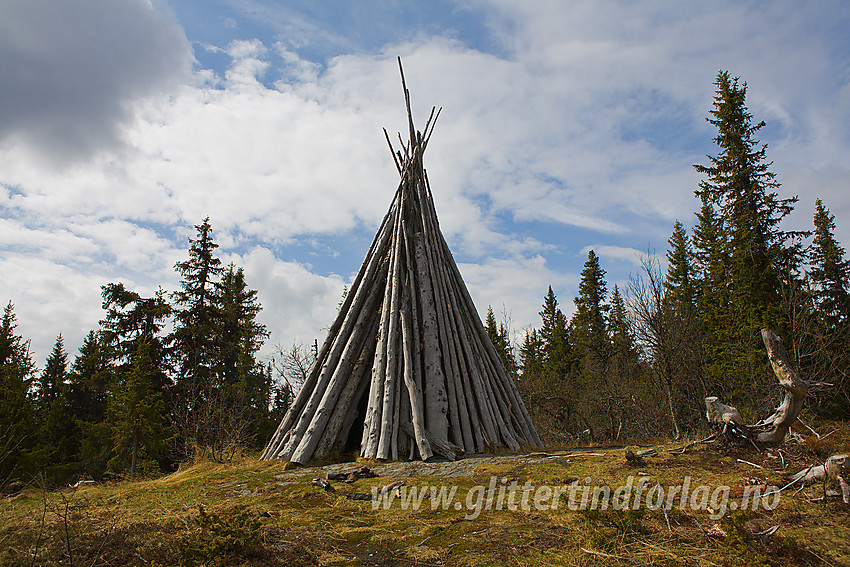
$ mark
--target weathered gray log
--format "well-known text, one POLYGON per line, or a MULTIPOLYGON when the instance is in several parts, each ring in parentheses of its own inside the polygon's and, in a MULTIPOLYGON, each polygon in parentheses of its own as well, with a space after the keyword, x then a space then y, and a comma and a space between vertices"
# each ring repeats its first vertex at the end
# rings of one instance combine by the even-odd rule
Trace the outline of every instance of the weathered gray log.
POLYGON ((799 482, 805 484, 812 482, 823 482, 824 497, 833 494, 827 490, 828 486, 831 482, 835 482, 841 490, 841 496, 845 504, 850 504, 850 468, 850 455, 844 454, 831 456, 827 459, 824 464, 805 468, 792 475, 789 485, 794 484, 799 482))
POLYGON ((724 426, 722 425, 732 424, 744 428, 746 427, 742 418, 738 410, 734 407, 720 402, 718 397, 714 396, 704 398, 706 406, 706 417, 709 423, 724 426))
POLYGON ((412 364, 414 359, 411 355, 410 336, 412 332, 406 310, 401 311, 402 325, 402 347, 405 354, 403 374, 409 397, 412 421, 412 435, 416 442, 421 459, 426 460, 434 455, 429 441, 426 436, 422 392, 414 380, 412 364))
POLYGON ((462 375, 462 352, 458 346, 459 342, 456 326, 456 320, 453 314, 456 304, 454 295, 446 282, 444 270, 438 269, 436 278, 443 298, 440 314, 443 325, 443 329, 448 345, 445 350, 447 351, 449 377, 446 384, 450 395, 450 414, 452 418, 453 442, 469 452, 475 451, 475 444, 471 424, 467 396, 472 394, 465 391, 462 375))
MULTIPOLYGON (((457 457, 464 454, 464 452, 462 448, 450 442, 441 440, 433 436, 427 429, 423 431, 424 435, 434 452, 448 459, 453 461, 457 459, 457 457)), ((404 423, 400 426, 406 431, 413 431, 412 424, 404 423)))
POLYGON ((445 391, 447 395, 448 415, 449 422, 452 426, 450 432, 454 444, 463 446, 464 442, 459 407, 457 384, 459 377, 456 360, 457 354, 456 342, 452 340, 453 334, 453 325, 448 317, 447 310, 451 305, 451 297, 442 280, 436 240, 441 237, 434 227, 429 223, 427 218, 423 218, 423 230, 429 244, 426 248, 427 259, 435 298, 436 313, 440 331, 439 335, 444 364, 445 391))
POLYGON ((448 402, 442 365, 442 354, 439 342, 436 312, 432 283, 427 264, 424 235, 420 233, 414 236, 417 273, 422 314, 422 340, 424 344, 424 375, 425 421, 428 431, 438 439, 446 441, 448 432, 448 402))
MULTIPOLYGON (((401 292, 401 282, 402 276, 401 253, 403 245, 401 234, 401 224, 403 215, 399 214, 397 225, 398 234, 395 239, 392 257, 390 294, 388 335, 386 363, 387 367, 384 378, 382 417, 379 430, 379 439, 376 451, 378 458, 387 459, 391 458, 396 439, 393 438, 393 420, 395 416, 396 401, 399 379, 396 369, 398 363, 399 307, 401 292)), ((404 200, 402 199, 402 211, 404 200)))
MULTIPOLYGON (((378 332, 377 346, 372 369, 372 378, 369 392, 368 407, 364 423, 361 451, 362 456, 368 458, 375 458, 377 454, 383 408, 383 400, 386 372, 386 366, 387 350, 389 342, 389 328, 391 315, 390 304, 392 299, 391 270, 393 264, 392 257, 386 258, 388 274, 387 285, 384 290, 384 294, 381 309, 381 321, 378 332)), ((399 234, 394 230, 390 251, 394 250, 399 234)), ((401 207, 399 206, 398 217, 392 220, 394 226, 398 224, 401 216, 401 207)))
POLYGON ((782 442, 790 431, 791 426, 798 416, 801 410, 809 388, 808 382, 801 380, 787 359, 785 349, 780 338, 770 330, 765 328, 761 332, 771 365, 785 393, 784 399, 772 415, 755 426, 758 430, 756 440, 761 443, 775 443, 782 442))
POLYGON ((716 396, 705 397, 706 409, 706 416, 709 422, 723 427, 724 438, 728 438, 731 432, 736 437, 754 443, 765 445, 783 442, 802 409, 810 383, 800 378, 788 360, 781 338, 765 327, 760 331, 772 367, 781 387, 786 391, 783 400, 771 416, 753 425, 745 425, 738 409, 733 406, 720 402, 716 396))

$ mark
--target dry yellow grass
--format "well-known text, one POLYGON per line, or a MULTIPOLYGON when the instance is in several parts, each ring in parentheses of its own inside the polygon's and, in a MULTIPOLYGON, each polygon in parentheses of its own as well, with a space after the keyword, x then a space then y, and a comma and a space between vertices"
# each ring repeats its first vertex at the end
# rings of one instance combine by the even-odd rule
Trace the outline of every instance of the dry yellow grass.
POLYGON ((419 510, 403 510, 397 501, 388 509, 373 510, 371 502, 346 499, 347 492, 365 493, 396 480, 385 476, 358 480, 352 484, 334 483, 335 493, 311 485, 311 479, 325 473, 317 469, 286 470, 285 465, 248 459, 229 465, 202 462, 156 480, 89 485, 46 492, 32 486, 19 495, 0 501, 0 565, 69 565, 68 548, 76 565, 178 565, 187 548, 212 544, 211 534, 197 523, 200 506, 220 517, 223 525, 236 529, 229 541, 237 544, 214 564, 241 565, 628 565, 850 565, 850 511, 837 499, 811 502, 822 495, 821 487, 809 487, 795 494, 796 486, 784 491, 776 509, 729 513, 721 519, 711 520, 709 510, 671 509, 666 516, 661 509, 570 511, 564 503, 556 509, 485 510, 470 520, 463 500, 475 486, 506 486, 512 481, 532 487, 559 486, 591 478, 591 484, 617 487, 644 473, 663 487, 678 485, 689 475, 694 486, 783 485, 786 474, 838 452, 850 452, 850 438, 845 424, 836 424, 842 432, 776 453, 698 446, 679 456, 668 451, 683 444, 656 444, 659 454, 634 467, 626 463, 623 449, 593 449, 584 453, 568 449, 528 455, 501 455, 478 461, 467 476, 446 478, 433 474, 403 478, 406 486, 457 487, 456 498, 463 506, 432 510, 427 499, 419 510), (259 541, 240 547, 238 522, 246 519, 259 520, 259 541), (773 535, 757 535, 775 526, 780 526, 773 535))

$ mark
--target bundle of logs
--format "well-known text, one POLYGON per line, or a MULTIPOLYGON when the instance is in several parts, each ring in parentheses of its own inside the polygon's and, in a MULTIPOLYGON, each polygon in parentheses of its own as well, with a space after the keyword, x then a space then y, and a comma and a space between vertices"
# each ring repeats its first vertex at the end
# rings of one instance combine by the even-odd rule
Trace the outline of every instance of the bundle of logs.
POLYGON ((422 133, 414 130, 409 97, 402 72, 402 83, 407 107, 410 139, 397 153, 389 144, 401 181, 390 208, 343 303, 303 387, 263 453, 263 459, 281 459, 303 464, 311 459, 357 447, 362 457, 383 459, 418 458, 425 460, 437 454, 453 460, 460 453, 481 452, 486 448, 503 447, 513 450, 541 443, 514 382, 510 379, 482 324, 472 300, 440 230, 422 158, 439 114, 434 107, 422 133))

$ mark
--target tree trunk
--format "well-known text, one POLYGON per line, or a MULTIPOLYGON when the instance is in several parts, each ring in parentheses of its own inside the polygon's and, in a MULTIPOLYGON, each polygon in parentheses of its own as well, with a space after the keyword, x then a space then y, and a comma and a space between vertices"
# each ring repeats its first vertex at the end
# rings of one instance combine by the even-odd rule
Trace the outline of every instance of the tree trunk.
POLYGON ((715 396, 705 398, 707 411, 706 416, 709 422, 721 426, 725 437, 733 436, 747 441, 764 445, 783 442, 802 409, 810 384, 798 376, 788 360, 781 339, 769 329, 761 329, 762 338, 772 367, 781 387, 785 390, 785 397, 771 416, 753 425, 745 425, 738 410, 733 406, 721 403, 715 396))
POLYGON ((808 382, 801 380, 788 360, 781 339, 769 329, 762 329, 761 334, 773 369, 782 387, 785 391, 785 397, 772 415, 755 426, 758 430, 757 441, 761 443, 778 443, 783 441, 790 430, 791 426, 798 416, 801 410, 809 388, 808 382))

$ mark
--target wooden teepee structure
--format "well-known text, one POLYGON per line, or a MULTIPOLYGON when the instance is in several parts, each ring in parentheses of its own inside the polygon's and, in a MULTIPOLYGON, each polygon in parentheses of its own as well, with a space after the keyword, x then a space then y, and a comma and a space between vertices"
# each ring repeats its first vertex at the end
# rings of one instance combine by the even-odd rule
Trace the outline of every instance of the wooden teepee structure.
POLYGON ((520 396, 487 335, 440 229, 422 159, 439 113, 433 109, 423 132, 414 130, 409 95, 401 72, 409 125, 409 141, 396 153, 387 137, 401 180, 393 201, 300 392, 263 453, 262 459, 279 459, 302 463, 335 451, 359 449, 361 457, 382 459, 415 458, 428 459, 436 453, 452 460, 460 452, 480 452, 489 446, 513 449, 541 443, 520 396))

